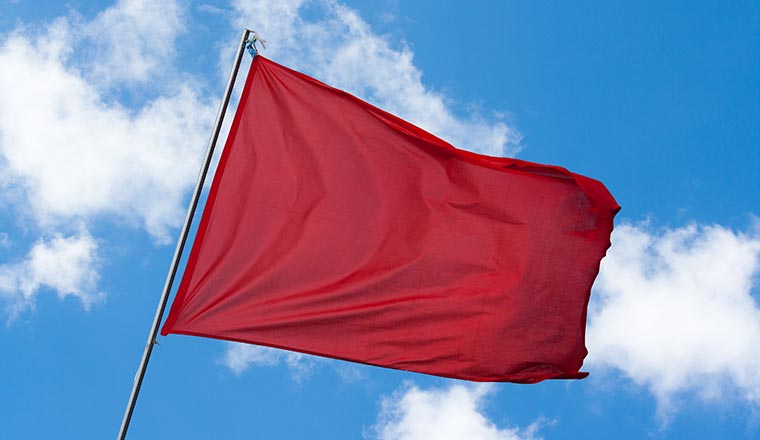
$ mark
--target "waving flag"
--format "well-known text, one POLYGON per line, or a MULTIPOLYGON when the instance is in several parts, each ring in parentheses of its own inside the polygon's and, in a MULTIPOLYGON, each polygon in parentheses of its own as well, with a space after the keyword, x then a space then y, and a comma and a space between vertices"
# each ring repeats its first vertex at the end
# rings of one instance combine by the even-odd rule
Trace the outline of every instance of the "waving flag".
POLYGON ((582 378, 581 366, 585 356, 584 331, 590 289, 608 245, 618 204, 600 182, 560 168, 463 151, 413 125, 341 91, 257 55, 253 61, 178 292, 161 333, 194 335, 256 344, 385 367, 477 381, 535 382, 553 378, 582 378))

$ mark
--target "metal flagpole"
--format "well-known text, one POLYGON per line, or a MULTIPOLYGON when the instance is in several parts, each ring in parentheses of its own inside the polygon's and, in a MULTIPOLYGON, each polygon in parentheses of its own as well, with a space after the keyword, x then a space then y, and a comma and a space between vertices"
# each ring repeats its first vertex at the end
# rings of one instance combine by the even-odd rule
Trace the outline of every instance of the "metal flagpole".
POLYGON ((256 33, 246 28, 242 34, 233 65, 214 125, 212 134, 185 219, 184 225, 179 238, 151 328, 142 358, 135 376, 133 386, 118 435, 118 440, 124 440, 126 435, 136 402, 152 351, 158 332, 161 319, 163 315, 177 270, 182 252, 188 236, 190 226, 200 197, 201 192, 219 135, 222 123, 240 65, 246 44, 252 45, 254 41, 248 42, 249 35, 256 33))

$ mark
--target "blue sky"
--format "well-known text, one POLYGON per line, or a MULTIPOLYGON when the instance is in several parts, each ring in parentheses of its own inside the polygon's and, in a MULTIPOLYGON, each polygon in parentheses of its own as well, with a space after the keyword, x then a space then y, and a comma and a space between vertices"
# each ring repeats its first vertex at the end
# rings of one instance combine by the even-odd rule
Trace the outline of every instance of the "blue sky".
POLYGON ((465 148, 561 166, 603 180, 621 205, 611 248, 593 290, 588 323, 588 379, 525 385, 479 385, 171 334, 155 350, 128 438, 522 439, 605 438, 760 438, 760 287, 760 6, 755 2, 489 2, 393 1, 363 2, 238 0, 232 2, 120 1, 0 1, 0 322, 0 438, 104 438, 115 437, 240 32, 247 25, 268 40, 263 55, 358 95, 465 148))

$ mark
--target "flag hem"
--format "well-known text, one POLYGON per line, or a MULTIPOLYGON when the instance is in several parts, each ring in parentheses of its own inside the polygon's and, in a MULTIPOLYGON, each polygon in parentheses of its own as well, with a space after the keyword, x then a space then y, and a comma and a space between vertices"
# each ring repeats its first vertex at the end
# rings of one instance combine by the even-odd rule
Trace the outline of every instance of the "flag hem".
POLYGON ((378 365, 353 359, 333 355, 319 352, 300 349, 274 344, 259 342, 253 342, 224 336, 212 335, 201 332, 197 332, 184 330, 172 329, 166 333, 180 335, 200 337, 231 342, 277 349, 304 354, 376 367, 408 372, 417 374, 430 375, 452 379, 466 380, 476 382, 506 382, 522 384, 532 384, 541 382, 546 380, 561 379, 583 379, 588 377, 589 373, 580 371, 574 372, 548 372, 549 368, 555 368, 547 364, 546 372, 542 374, 536 374, 538 370, 534 368, 527 369, 520 373, 507 374, 493 380, 463 375, 450 375, 430 373, 423 373, 398 367, 378 365))

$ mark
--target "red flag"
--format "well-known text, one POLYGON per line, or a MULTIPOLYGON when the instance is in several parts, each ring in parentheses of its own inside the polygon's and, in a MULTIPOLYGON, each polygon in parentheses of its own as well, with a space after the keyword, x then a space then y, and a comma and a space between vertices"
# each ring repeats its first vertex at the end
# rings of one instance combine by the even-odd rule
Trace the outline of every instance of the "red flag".
POLYGON ((348 94, 257 55, 253 61, 178 292, 161 333, 194 335, 256 344, 385 367, 476 381, 536 382, 552 378, 582 378, 588 374, 579 371, 586 353, 584 338, 587 305, 592 284, 607 248, 618 204, 601 183, 560 168, 462 151, 413 125, 348 94))

